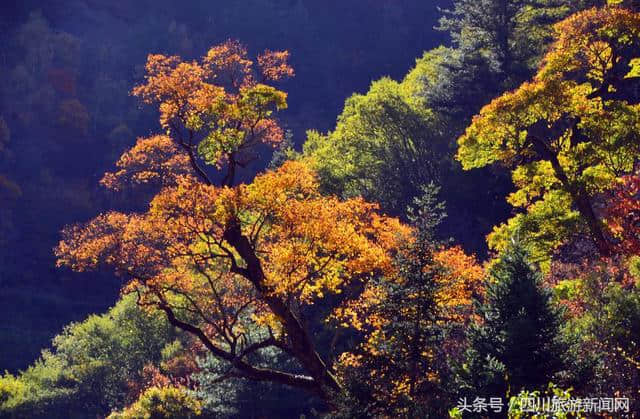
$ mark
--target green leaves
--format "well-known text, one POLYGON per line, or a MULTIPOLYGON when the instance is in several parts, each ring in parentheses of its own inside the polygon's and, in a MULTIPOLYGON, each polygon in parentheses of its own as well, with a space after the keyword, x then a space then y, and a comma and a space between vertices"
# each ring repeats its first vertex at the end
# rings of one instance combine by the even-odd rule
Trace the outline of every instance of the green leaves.
POLYGON ((106 415, 113 408, 122 408, 128 401, 129 386, 139 378, 144 364, 159 362, 163 346, 172 340, 174 335, 166 320, 158 315, 148 315, 137 308, 134 296, 128 296, 118 302, 107 314, 90 316, 87 320, 67 326, 63 332, 53 339, 53 351, 45 350, 37 362, 16 377, 6 374, 0 377, 0 415, 14 414, 20 417, 51 418, 86 417, 86 415, 106 415))
POLYGON ((457 158, 466 170, 501 163, 513 169, 513 181, 518 190, 509 196, 508 202, 527 211, 517 215, 490 235, 488 244, 496 249, 502 249, 508 235, 518 231, 531 242, 530 248, 535 257, 548 262, 554 249, 575 234, 587 231, 602 253, 607 253, 607 232, 593 209, 600 194, 615 187, 618 177, 633 171, 633 161, 640 157, 638 130, 640 118, 640 107, 624 96, 608 99, 621 82, 618 76, 619 68, 628 67, 627 49, 629 45, 640 46, 640 15, 619 8, 603 8, 581 12, 556 25, 556 39, 534 79, 511 92, 505 93, 483 108, 460 138, 457 158))
POLYGON ((495 264, 491 267, 484 300, 478 304, 478 312, 483 321, 472 326, 470 334, 471 347, 467 355, 467 371, 466 386, 479 396, 506 395, 508 390, 513 394, 523 389, 532 390, 543 388, 563 366, 564 348, 558 339, 560 320, 560 313, 551 303, 551 295, 549 290, 542 288, 541 274, 530 264, 526 252, 520 243, 515 242, 505 249, 495 264), (492 368, 486 368, 487 362, 492 368))
POLYGON ((402 212, 415 196, 419 195, 421 186, 439 179, 446 161, 444 157, 447 147, 441 132, 439 121, 431 110, 425 107, 419 97, 412 94, 415 88, 413 84, 418 76, 414 74, 410 81, 399 83, 388 78, 384 78, 373 83, 366 95, 356 94, 347 99, 334 131, 323 135, 310 131, 304 147, 304 154, 313 158, 325 188, 330 191, 345 196, 361 195, 381 203, 385 209, 398 213, 402 212))
POLYGON ((115 412, 108 416, 109 419, 148 418, 169 419, 193 418, 201 415, 201 403, 187 393, 186 389, 170 386, 166 387, 152 387, 146 390, 134 404, 121 412, 115 412))
POLYGON ((257 84, 247 89, 241 90, 241 97, 240 102, 241 106, 245 106, 251 109, 267 109, 273 105, 278 110, 282 110, 287 108, 287 101, 286 103, 287 94, 274 88, 274 87, 262 84, 257 84))
POLYGON ((498 251, 503 251, 508 247, 514 237, 520 239, 530 252, 532 260, 541 264, 544 271, 548 270, 550 261, 549 256, 553 251, 570 238, 573 233, 580 231, 584 227, 580 218, 580 214, 571 207, 571 198, 567 193, 560 190, 546 192, 541 199, 528 206, 526 213, 519 213, 501 225, 494 227, 493 231, 486 237, 490 247, 498 251))

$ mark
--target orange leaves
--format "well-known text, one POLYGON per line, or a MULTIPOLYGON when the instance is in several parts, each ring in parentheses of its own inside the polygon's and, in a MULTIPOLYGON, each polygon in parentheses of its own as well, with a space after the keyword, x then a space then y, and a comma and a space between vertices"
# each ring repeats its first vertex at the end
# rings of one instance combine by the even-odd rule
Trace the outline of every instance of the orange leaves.
POLYGON ((640 255, 640 178, 637 174, 623 177, 622 181, 612 192, 612 199, 608 200, 608 205, 606 209, 606 219, 608 226, 616 241, 615 247, 620 253, 628 255, 640 255))
POLYGON ((293 75, 287 52, 269 51, 258 57, 259 77, 245 47, 233 40, 211 48, 202 60, 185 62, 178 57, 148 56, 145 81, 131 93, 158 107, 163 134, 141 139, 117 161, 117 170, 104 176, 102 184, 116 191, 130 184, 152 184, 162 186, 145 213, 127 215, 113 212, 99 216, 86 224, 67 227, 56 250, 59 265, 82 271, 106 264, 129 279, 122 292, 136 293, 140 306, 163 311, 173 325, 193 335, 211 354, 232 363, 246 377, 296 385, 324 396, 326 388, 341 387, 317 353, 303 317, 308 306, 327 296, 382 275, 394 273, 393 257, 400 243, 411 241, 411 230, 397 220, 378 214, 378 206, 358 198, 345 200, 322 194, 315 172, 303 161, 289 161, 276 170, 260 174, 249 184, 235 184, 235 170, 246 166, 256 154, 255 147, 261 143, 274 146, 282 140, 284 134, 273 113, 287 107, 287 94, 265 83, 293 75), (311 377, 254 366, 252 354, 265 348, 274 348, 293 357, 311 377), (215 165, 221 172, 214 178, 202 164, 215 165))
POLYGON ((175 182, 175 177, 181 174, 186 174, 190 172, 188 156, 174 144, 169 137, 162 135, 157 135, 147 138, 139 138, 135 146, 123 154, 116 164, 119 170, 115 172, 106 172, 100 183, 109 189, 117 191, 128 185, 156 183, 162 185, 166 185, 175 182))
POLYGON ((59 265, 65 265, 77 270, 92 269, 99 264, 109 265, 131 280, 122 291, 138 293, 140 304, 150 306, 170 306, 179 311, 185 310, 199 317, 210 332, 212 340, 227 339, 243 330, 247 316, 264 312, 263 305, 255 301, 255 291, 248 281, 230 270, 231 263, 235 263, 235 257, 231 249, 223 243, 222 237, 227 208, 226 201, 228 188, 218 188, 197 182, 194 177, 182 176, 176 179, 176 184, 165 188, 154 198, 147 213, 136 215, 109 213, 101 216, 82 226, 74 226, 63 230, 63 239, 56 250, 59 265))
POLYGON ((472 313, 472 298, 480 292, 483 271, 474 258, 465 254, 459 247, 438 249, 435 244, 418 239, 402 252, 397 262, 397 270, 386 277, 367 282, 361 294, 336 309, 333 316, 343 327, 350 327, 364 334, 364 342, 354 350, 342 354, 336 367, 339 375, 347 380, 350 375, 358 380, 370 379, 373 393, 386 404, 414 398, 423 391, 431 392, 435 383, 442 378, 439 368, 445 352, 458 350, 459 341, 455 332, 444 340, 445 330, 458 330, 469 320, 472 313))
POLYGON ((59 244, 55 253, 58 258, 57 266, 68 266, 75 270, 82 271, 96 267, 100 263, 115 263, 117 259, 120 241, 121 237, 128 222, 128 217, 124 214, 112 212, 98 216, 85 226, 77 225, 66 227, 62 233, 63 239, 59 244))
MULTIPOLYGON (((210 331, 219 337, 239 331, 248 322, 257 327, 267 325, 274 327, 277 318, 267 311, 256 294, 258 286, 272 296, 295 302, 301 307, 329 293, 338 293, 352 281, 375 273, 390 272, 392 256, 398 240, 406 241, 410 230, 395 220, 376 214, 377 206, 358 199, 342 200, 321 195, 315 173, 303 162, 287 162, 280 169, 257 176, 252 184, 233 187, 219 187, 203 184, 194 177, 177 175, 153 198, 148 213, 130 216, 114 213, 100 216, 86 225, 67 228, 56 252, 59 264, 82 270, 94 267, 100 263, 110 264, 133 280, 125 290, 140 292, 142 304, 190 306, 215 326, 210 331), (239 221, 244 236, 248 238, 259 259, 264 275, 262 284, 253 284, 239 273, 245 264, 236 251, 225 239, 225 232, 239 221), (222 319, 235 326, 225 332, 222 319)), ((128 175, 129 161, 125 159, 123 179, 128 175)), ((147 140, 140 140, 137 152, 143 151, 147 140)), ((145 161, 132 159, 143 167, 145 161)), ((162 145, 164 141, 160 136, 155 141, 162 145)), ((160 162, 146 162, 153 167, 160 162)), ((143 154, 151 158, 154 154, 143 154)))
POLYGON ((245 229, 248 235, 254 238, 255 248, 262 255, 268 286, 278 295, 300 298, 300 302, 310 302, 328 292, 339 292, 346 282, 357 276, 382 271, 389 268, 392 244, 391 236, 406 233, 407 229, 398 223, 376 214, 377 206, 358 199, 341 201, 334 197, 324 197, 320 195, 315 173, 303 162, 287 162, 279 170, 259 176, 246 189, 246 204, 250 211, 242 218, 248 221, 245 229))
POLYGON ((185 123, 190 118, 195 117, 204 112, 217 101, 224 99, 225 92, 223 88, 215 86, 205 81, 211 76, 211 70, 195 62, 182 62, 178 56, 167 56, 156 54, 149 54, 145 68, 147 72, 146 83, 135 87, 132 91, 133 96, 141 97, 144 102, 150 104, 159 102, 160 122, 163 128, 167 128, 177 119, 185 123))
MULTIPOLYGON (((551 153, 560 153, 568 147, 562 143, 562 137, 568 133, 575 121, 584 121, 580 127, 587 131, 602 129, 596 125, 610 125, 605 121, 610 117, 603 108, 603 98, 616 90, 616 86, 630 70, 629 64, 640 47, 640 14, 621 8, 606 7, 601 9, 593 9, 578 13, 556 25, 556 40, 552 45, 538 73, 532 82, 523 83, 518 89, 504 94, 484 107, 459 141, 458 158, 465 168, 479 167, 501 160, 510 164, 514 158, 525 159, 542 154, 541 150, 551 153)), ((629 107, 630 112, 638 111, 629 107)))
MULTIPOLYGON (((526 213, 519 214, 499 229, 503 238, 517 233, 534 239, 529 241, 540 261, 546 262, 552 257, 551 250, 586 230, 600 253, 607 255, 611 250, 598 211, 594 209, 601 193, 614 188, 617 178, 630 172, 639 154, 637 131, 640 124, 640 110, 636 93, 639 80, 632 71, 640 50, 640 14, 621 7, 611 6, 580 12, 557 24, 555 40, 534 79, 494 100, 482 109, 458 141, 459 146, 457 158, 466 170, 499 162, 513 168, 513 178, 519 190, 510 196, 510 202, 526 209, 526 213), (566 214, 576 209, 575 215, 567 219, 566 214), (552 224, 563 228, 549 228, 552 224), (531 170, 542 167, 546 170, 531 170)), ((499 247, 498 241, 492 240, 491 247, 499 247)))
MULTIPOLYGON (((211 68, 215 76, 230 84, 233 87, 237 89, 255 84, 256 78, 253 72, 253 68, 254 62, 248 58, 248 53, 245 46, 235 40, 229 40, 210 49, 204 58, 204 62, 211 68)), ((257 57, 258 65, 264 80, 273 81, 279 81, 294 75, 294 69, 288 64, 289 56, 289 51, 276 51, 266 50, 257 57)))
MULTIPOLYGON (((423 273, 433 273, 435 282, 434 286, 435 292, 434 296, 440 318, 446 321, 466 321, 472 310, 473 298, 482 293, 484 270, 478 263, 475 256, 465 254, 459 246, 449 248, 443 248, 433 252, 433 263, 422 266, 423 273)), ((350 301, 347 305, 336 310, 334 317, 346 327, 352 327, 358 330, 378 329, 386 325, 392 320, 377 313, 376 307, 384 303, 387 298, 387 290, 384 284, 370 283, 356 300, 350 301)), ((417 289, 415 293, 409 293, 405 301, 407 311, 412 305, 412 299, 418 301, 426 297, 417 289)), ((393 278, 399 273, 388 271, 387 281, 395 281, 404 284, 407 278, 393 278)))
POLYGON ((187 93, 194 90, 194 86, 199 86, 201 82, 207 75, 206 70, 194 62, 189 63, 181 61, 180 57, 176 56, 165 56, 161 54, 149 54, 147 60, 145 67, 147 73, 145 77, 146 84, 136 86, 132 91, 132 95, 139 96, 147 103, 152 103, 169 98, 175 100, 182 99, 186 101, 187 93))
POLYGON ((278 81, 284 78, 292 77, 294 75, 294 71, 292 67, 288 65, 289 53, 288 51, 274 51, 266 50, 264 53, 258 56, 258 63, 264 77, 268 80, 278 81))
POLYGON ((380 313, 377 308, 388 298, 387 291, 381 284, 373 283, 368 283, 358 297, 336 308, 332 316, 343 328, 352 328, 359 331, 371 331, 380 330, 389 323, 389 319, 380 313))
POLYGON ((273 147, 277 145, 283 140, 284 136, 284 131, 276 121, 272 119, 261 119, 255 126, 254 130, 257 137, 261 138, 262 142, 273 147))
POLYGON ((314 171, 305 163, 292 161, 287 161, 278 171, 268 171, 254 179, 247 192, 253 201, 264 207, 274 207, 282 204, 287 200, 294 197, 307 198, 320 196, 319 189, 319 183, 314 171), (264 191, 272 191, 265 195, 264 191))
POLYGON ((253 61, 248 58, 248 54, 245 46, 235 40, 229 40, 219 45, 212 47, 207 53, 203 61, 211 70, 214 76, 225 82, 229 83, 231 87, 238 89, 244 86, 248 86, 254 83, 254 78, 252 74, 253 61))
POLYGON ((640 34, 640 15, 625 8, 617 7, 605 7, 598 9, 594 8, 576 14, 555 25, 556 40, 545 58, 539 77, 543 79, 571 74, 575 77, 589 79, 594 82, 602 83, 610 71, 618 64, 625 64, 621 61, 628 48, 637 48, 640 34))
MULTIPOLYGON (((237 165, 244 166, 255 157, 250 150, 260 143, 275 146, 283 140, 283 131, 273 116, 274 111, 286 108, 286 94, 269 85, 258 83, 254 63, 248 56, 246 48, 237 41, 231 40, 211 48, 200 61, 183 62, 178 56, 149 55, 147 60, 145 82, 133 88, 132 94, 141 98, 145 103, 158 105, 161 125, 177 144, 195 154, 196 150, 202 160, 221 169, 226 164, 232 173, 237 165)), ((259 66, 265 81, 278 81, 293 74, 292 68, 287 64, 288 52, 284 51, 276 52, 268 51, 258 57, 259 66)))
POLYGON ((314 296, 322 297, 324 292, 339 292, 345 282, 351 280, 354 276, 376 271, 382 267, 387 258, 385 251, 365 236, 359 218, 370 217, 372 207, 359 202, 350 201, 341 202, 333 198, 293 200, 282 207, 282 211, 271 213, 267 217, 273 217, 263 241, 258 243, 258 249, 265 254, 264 258, 269 286, 280 295, 299 295, 300 300, 309 302, 314 296))
POLYGON ((484 272, 474 256, 466 255, 460 247, 456 246, 451 248, 440 250, 434 254, 434 260, 439 264, 445 268, 443 274, 438 277, 438 281, 441 287, 436 297, 439 305, 448 312, 451 318, 459 321, 463 320, 463 315, 468 314, 472 304, 473 298, 481 293, 484 272))
MULTIPOLYGON (((188 119, 210 110, 218 110, 221 101, 231 105, 241 89, 248 89, 257 85, 254 75, 253 61, 249 59, 246 48, 237 41, 231 40, 210 49, 201 61, 183 62, 178 56, 166 56, 158 54, 150 54, 147 61, 145 83, 135 87, 132 91, 133 95, 141 97, 145 103, 160 103, 161 122, 164 128, 176 118, 187 124, 188 119)), ((277 81, 293 75, 293 69, 286 63, 289 55, 286 51, 274 52, 268 51, 258 58, 260 68, 267 80, 277 81)))

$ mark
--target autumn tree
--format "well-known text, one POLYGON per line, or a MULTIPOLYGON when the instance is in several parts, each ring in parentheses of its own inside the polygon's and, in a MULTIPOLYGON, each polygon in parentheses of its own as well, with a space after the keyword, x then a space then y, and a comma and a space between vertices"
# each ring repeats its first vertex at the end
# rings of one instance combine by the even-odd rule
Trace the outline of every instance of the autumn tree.
POLYGON ((580 12, 555 25, 555 40, 533 80, 499 97, 483 108, 460 138, 457 157, 466 170, 500 162, 512 168, 513 181, 518 189, 508 197, 509 203, 522 211, 506 223, 496 228, 489 237, 490 246, 497 249, 504 248, 512 236, 518 232, 531 243, 532 257, 541 261, 548 260, 550 253, 569 238, 585 234, 594 244, 601 255, 611 254, 610 234, 601 219, 602 194, 613 188, 620 176, 630 173, 640 153, 638 135, 640 116, 638 96, 637 52, 640 45, 640 15, 622 7, 611 6, 580 12))
MULTIPOLYGON (((640 313, 640 295, 638 286, 640 277, 640 259, 636 256, 629 258, 623 253, 614 259, 592 263, 586 262, 562 265, 555 260, 552 275, 560 279, 554 282, 554 300, 567 308, 565 320, 561 328, 562 339, 569 344, 567 376, 576 394, 584 395, 608 392, 614 394, 638 394, 640 387, 640 331, 638 320, 640 313)), ((636 403, 631 403, 631 412, 637 413, 640 409, 636 403)))
POLYGON ((272 116, 274 111, 286 108, 286 94, 272 86, 262 83, 277 81, 293 75, 293 70, 287 63, 288 51, 267 51, 257 58, 258 73, 253 61, 249 59, 246 48, 236 41, 228 41, 221 45, 211 48, 201 62, 184 62, 178 56, 150 55, 146 65, 146 82, 134 88, 132 93, 148 104, 158 104, 161 126, 177 147, 188 156, 191 167, 200 180, 209 185, 214 184, 201 165, 212 165, 222 170, 223 178, 219 183, 226 186, 234 186, 237 169, 245 166, 255 158, 255 148, 259 143, 277 145, 283 139, 283 130, 272 116))
POLYGON ((355 94, 348 98, 333 130, 326 133, 308 132, 303 154, 313 157, 323 186, 329 191, 347 196, 361 195, 367 200, 379 202, 382 208, 394 214, 402 214, 424 185, 434 181, 442 187, 443 196, 449 204, 450 217, 445 223, 445 229, 468 247, 484 251, 486 244, 482 238, 492 226, 508 214, 508 206, 495 198, 507 192, 510 184, 507 171, 490 168, 472 174, 460 173, 459 164, 451 159, 454 140, 463 133, 469 119, 494 97, 518 85, 531 76, 550 40, 550 26, 574 11, 582 9, 600 1, 535 0, 455 0, 451 9, 445 9, 438 29, 448 32, 454 42, 452 47, 439 47, 426 52, 402 80, 396 81, 386 77, 373 82, 366 94, 355 94), (474 210, 468 208, 469 195, 474 195, 474 210))
POLYGON ((154 182, 160 189, 145 213, 107 212, 84 224, 67 227, 56 251, 60 264, 81 271, 108 264, 128 280, 122 292, 135 294, 141 306, 165 312, 170 323, 195 337, 207 352, 229 364, 228 375, 289 385, 309 391, 330 403, 332 393, 342 388, 333 371, 318 352, 304 314, 327 295, 338 294, 353 282, 391 271, 394 244, 410 231, 396 220, 378 214, 377 207, 358 198, 344 200, 321 195, 317 177, 304 161, 286 163, 276 170, 264 172, 248 184, 237 183, 237 170, 252 161, 258 144, 277 145, 284 137, 273 112, 286 106, 286 94, 269 84, 293 74, 286 52, 268 51, 257 57, 257 67, 239 42, 230 41, 211 48, 201 61, 186 62, 177 57, 149 55, 145 82, 132 90, 146 103, 157 105, 164 134, 142 139, 118 161, 118 171, 106 175, 102 183, 113 189, 154 182), (266 350, 275 350, 289 357, 298 366, 294 372, 253 364, 251 356, 266 350))

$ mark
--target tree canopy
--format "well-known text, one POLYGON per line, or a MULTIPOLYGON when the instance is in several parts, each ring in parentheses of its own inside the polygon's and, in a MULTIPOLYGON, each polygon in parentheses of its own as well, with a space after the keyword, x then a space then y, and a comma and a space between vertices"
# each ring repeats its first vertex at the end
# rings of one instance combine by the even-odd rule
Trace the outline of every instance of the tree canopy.
POLYGON ((603 255, 610 254, 609 234, 599 215, 599 196, 614 186, 620 176, 631 173, 638 155, 638 102, 632 86, 637 84, 638 78, 634 73, 639 40, 638 33, 640 19, 636 13, 620 7, 606 7, 577 13, 555 26, 556 38, 533 80, 498 98, 482 109, 459 140, 458 158, 467 169, 499 162, 513 168, 512 177, 518 190, 507 198, 512 205, 525 210, 492 232, 488 242, 495 248, 503 248, 510 235, 519 231, 533 243, 536 258, 545 259, 561 242, 576 234, 588 234, 603 255))

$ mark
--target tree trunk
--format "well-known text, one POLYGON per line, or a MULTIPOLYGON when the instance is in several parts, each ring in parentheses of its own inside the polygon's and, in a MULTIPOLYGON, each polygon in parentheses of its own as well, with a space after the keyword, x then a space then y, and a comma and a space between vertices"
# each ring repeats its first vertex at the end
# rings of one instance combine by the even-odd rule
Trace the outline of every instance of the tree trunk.
POLYGON ((224 234, 224 239, 235 249, 246 264, 246 269, 240 269, 239 273, 246 277, 256 288, 261 295, 261 298, 278 318, 285 330, 291 343, 292 352, 305 369, 308 374, 315 379, 321 389, 320 396, 330 405, 332 400, 331 393, 342 391, 341 387, 336 378, 331 372, 316 350, 308 331, 304 328, 300 321, 292 311, 279 297, 271 295, 265 284, 265 278, 261 263, 248 239, 243 235, 238 221, 237 220, 229 225, 224 234))

